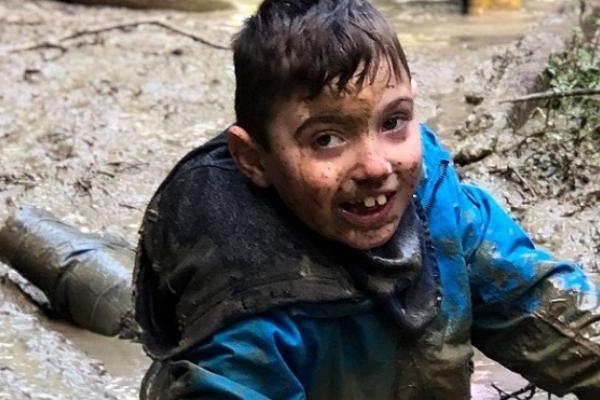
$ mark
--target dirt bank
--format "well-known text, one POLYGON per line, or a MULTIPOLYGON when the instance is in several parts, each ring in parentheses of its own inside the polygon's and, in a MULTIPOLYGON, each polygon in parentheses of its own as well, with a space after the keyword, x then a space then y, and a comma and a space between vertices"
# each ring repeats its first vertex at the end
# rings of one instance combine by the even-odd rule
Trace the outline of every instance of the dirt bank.
POLYGON ((599 104, 597 98, 543 98, 537 101, 507 101, 531 92, 548 90, 569 91, 586 79, 586 70, 590 70, 589 87, 600 84, 596 74, 600 70, 598 42, 600 35, 597 30, 598 9, 594 10, 590 5, 600 6, 600 3, 589 2, 587 7, 571 17, 574 25, 566 45, 557 46, 551 29, 545 29, 537 35, 530 35, 518 44, 521 50, 511 49, 504 57, 506 71, 494 84, 494 88, 481 105, 475 108, 465 123, 455 133, 460 149, 455 158, 465 179, 476 182, 490 189, 496 195, 531 234, 536 244, 551 250, 559 257, 574 260, 596 275, 600 270, 600 234, 599 227, 600 159, 598 155, 600 132, 596 115, 599 104), (539 66, 548 64, 544 59, 530 64, 536 50, 546 46, 556 46, 552 51, 557 54, 546 71, 539 66), (589 60, 574 61, 583 51, 590 52, 589 60), (528 53, 534 54, 525 63, 519 58, 528 53), (582 62, 590 63, 581 68, 576 65, 582 62), (572 76, 580 68, 582 76, 572 76), (581 32, 580 25, 587 26, 586 32, 581 32), (561 76, 553 78, 562 67, 561 76))
MULTIPOLYGON (((0 219, 5 219, 15 205, 29 203, 47 209, 58 217, 85 230, 109 232, 134 244, 142 212, 154 189, 178 158, 225 127, 232 119, 233 75, 230 52, 217 47, 228 46, 229 38, 258 1, 238 1, 233 9, 200 14, 165 11, 137 11, 107 7, 92 8, 48 1, 6 0, 0 3, 0 219), (61 41, 67 35, 101 27, 98 34, 84 34, 61 41), (44 44, 36 49, 24 49, 34 44, 44 44), (131 22, 145 22, 136 27, 131 22)), ((419 110, 422 120, 430 121, 453 147, 465 139, 452 133, 476 107, 477 98, 488 95, 511 60, 504 58, 513 40, 556 5, 559 1, 532 1, 524 12, 464 17, 403 8, 396 1, 384 0, 377 2, 389 16, 406 48, 419 91, 419 110)), ((148 362, 137 345, 93 335, 51 320, 34 308, 6 280, 0 283, 0 318, 5 329, 0 344, 0 399, 31 397, 49 399, 135 398, 138 384, 148 362), (43 393, 48 379, 56 385, 43 393), (13 365, 16 354, 20 361, 13 365)), ((499 176, 473 174, 469 176, 487 183, 502 199, 505 193, 519 193, 515 187, 503 186, 508 181, 499 176)), ((544 222, 540 232, 554 232, 550 238, 569 236, 572 228, 552 228, 556 221, 545 216, 533 219, 544 222)), ((554 16, 558 31, 571 24, 568 13, 554 16)), ((596 254, 585 250, 577 254, 591 258, 596 254)), ((7 274, 6 266, 0 266, 0 272, 7 274)), ((484 378, 476 384, 488 385, 484 378)), ((490 95, 497 100, 503 93, 490 95)), ((594 209, 581 210, 594 214, 594 209)))

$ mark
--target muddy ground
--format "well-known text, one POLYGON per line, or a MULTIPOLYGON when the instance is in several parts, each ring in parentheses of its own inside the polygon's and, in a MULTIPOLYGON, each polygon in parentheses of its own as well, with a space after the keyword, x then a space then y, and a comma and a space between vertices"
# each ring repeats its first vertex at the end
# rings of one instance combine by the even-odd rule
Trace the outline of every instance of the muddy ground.
MULTIPOLYGON (((239 1, 229 9, 198 13, 167 11, 138 11, 106 7, 87 7, 50 1, 8 0, 0 1, 0 219, 4 219, 16 205, 27 203, 42 207, 83 230, 110 232, 134 244, 143 208, 161 180, 180 156, 213 136, 233 120, 232 99, 234 85, 230 51, 218 48, 228 45, 230 36, 258 3, 254 0, 239 1), (103 27, 103 31, 60 41, 69 34, 103 27), (110 28, 126 23, 123 29, 110 28)), ((530 90, 549 50, 558 50, 577 18, 575 11, 557 11, 563 2, 550 0, 529 1, 524 11, 464 17, 452 9, 403 6, 390 0, 375 1, 389 16, 405 46, 419 91, 419 110, 422 120, 429 122, 452 148, 462 148, 470 137, 483 148, 490 137, 502 137, 501 141, 516 140, 505 123, 511 108, 498 101, 530 90)), ((113 399, 133 399, 148 362, 138 345, 121 340, 101 337, 48 318, 14 287, 15 273, 0 264, 0 327, 0 399, 113 399)), ((490 155, 461 169, 464 176, 486 186, 515 213, 539 243, 583 264, 590 272, 598 269, 598 208, 593 196, 583 205, 578 194, 593 193, 599 175, 591 172, 589 182, 568 196, 553 197, 533 196, 511 174, 493 173, 520 161, 503 153, 490 155)), ((474 379, 474 398, 497 399, 489 383, 494 380, 513 390, 524 382, 482 359, 474 379)), ((583 173, 590 163, 582 163, 583 173)))

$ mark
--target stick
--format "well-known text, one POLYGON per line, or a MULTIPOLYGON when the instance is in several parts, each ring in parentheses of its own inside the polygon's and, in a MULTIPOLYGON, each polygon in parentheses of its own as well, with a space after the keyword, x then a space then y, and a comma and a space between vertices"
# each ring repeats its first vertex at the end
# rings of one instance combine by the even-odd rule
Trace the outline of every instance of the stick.
POLYGON ((64 52, 66 51, 66 48, 58 43, 89 35, 93 35, 114 30, 118 30, 145 25, 150 25, 157 26, 183 36, 210 47, 221 50, 229 50, 229 47, 213 43, 193 33, 182 30, 160 20, 150 20, 148 21, 136 21, 92 29, 89 29, 75 32, 65 36, 53 42, 47 41, 19 48, 12 49, 7 53, 13 53, 22 52, 46 48, 57 48, 64 52))
POLYGON ((499 396, 500 396, 500 400, 507 400, 512 399, 521 400, 528 400, 532 398, 536 391, 536 386, 530 383, 524 387, 512 393, 508 393, 504 391, 494 384, 492 382, 492 387, 497 391, 499 396), (525 395, 528 397, 521 399, 520 395, 525 395))
POLYGON ((529 139, 538 137, 542 137, 547 133, 543 130, 539 131, 537 131, 525 136, 517 143, 507 148, 506 151, 511 151, 513 150, 520 151, 520 149, 529 139))
POLYGON ((512 99, 503 100, 499 103, 515 103, 546 99, 553 99, 566 97, 581 96, 593 96, 600 95, 600 89, 575 89, 569 91, 561 92, 551 91, 535 93, 512 99))
POLYGON ((517 177, 530 191, 534 196, 535 199, 539 198, 537 192, 529 182, 520 174, 517 168, 509 165, 508 167, 517 177))
MULTIPOLYGON (((534 200, 538 198, 538 193, 534 188, 519 172, 517 168, 511 165, 508 165, 504 168, 489 168, 490 173, 502 173, 508 180, 510 177, 503 174, 514 174, 521 183, 526 188, 530 191, 532 195, 534 200)), ((529 197, 525 196, 518 188, 520 194, 524 197, 529 197)), ((519 182, 514 182, 517 183, 519 182)))

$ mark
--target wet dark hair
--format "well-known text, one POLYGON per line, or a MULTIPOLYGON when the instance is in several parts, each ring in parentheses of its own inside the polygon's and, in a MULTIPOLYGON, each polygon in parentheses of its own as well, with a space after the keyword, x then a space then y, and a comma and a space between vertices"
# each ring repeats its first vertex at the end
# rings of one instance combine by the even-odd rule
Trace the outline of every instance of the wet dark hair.
POLYGON ((247 19, 243 28, 235 36, 232 44, 236 81, 235 104, 237 123, 265 148, 269 150, 268 129, 276 103, 299 93, 309 98, 316 96, 329 84, 343 92, 351 82, 359 86, 372 79, 381 61, 387 62, 395 77, 400 77, 403 69, 410 79, 410 73, 404 52, 395 34, 381 13, 365 0, 264 0, 254 15, 247 19))

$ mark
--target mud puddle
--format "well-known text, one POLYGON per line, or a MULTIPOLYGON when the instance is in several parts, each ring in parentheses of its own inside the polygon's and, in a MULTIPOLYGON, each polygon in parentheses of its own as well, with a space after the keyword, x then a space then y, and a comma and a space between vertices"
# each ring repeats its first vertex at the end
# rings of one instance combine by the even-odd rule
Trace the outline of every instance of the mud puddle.
POLYGON ((128 386, 122 385, 108 373, 103 363, 85 353, 54 328, 40 311, 26 300, 11 284, 3 281, 0 292, 0 324, 3 328, 0 332, 0 400, 25 399, 106 399, 110 400, 125 399, 134 399, 128 386))
POLYGON ((108 337, 96 334, 70 325, 62 321, 54 321, 50 320, 48 324, 49 328, 69 339, 76 348, 98 360, 113 378, 110 384, 113 388, 118 388, 121 395, 120 399, 137 399, 140 382, 149 365, 149 361, 140 346, 114 337, 108 337))
MULTIPOLYGON (((153 191, 177 159, 224 128, 232 119, 233 75, 230 52, 215 49, 153 26, 113 30, 64 42, 64 49, 49 48, 8 54, 6 50, 62 36, 85 28, 156 19, 195 33, 216 44, 228 44, 231 36, 259 1, 238 1, 234 10, 195 14, 161 11, 134 11, 108 7, 94 8, 43 1, 6 0, 0 3, 0 218, 4 219, 15 205, 27 202, 47 209, 57 216, 85 230, 110 232, 135 243, 142 212, 153 191)), ((471 112, 473 105, 465 102, 465 95, 477 90, 478 80, 487 78, 472 72, 486 63, 560 2, 537 0, 526 2, 526 10, 464 17, 434 10, 412 11, 404 4, 383 0, 375 1, 389 17, 405 47, 418 88, 420 119, 431 123, 451 145, 453 129, 471 112)), ((1 343, 19 343, 24 339, 36 344, 22 347, 23 368, 10 366, 17 344, 0 348, 0 399, 23 390, 34 398, 136 398, 139 381, 149 362, 137 344, 98 336, 49 319, 28 306, 22 296, 1 297, 4 303, 24 308, 0 314, 3 326, 21 327, 4 331, 1 343), (47 373, 43 377, 35 366, 39 353, 50 359, 55 356, 48 348, 60 348, 86 368, 46 363, 47 373), (58 377, 56 390, 43 393, 40 387, 49 374, 58 377), (98 389, 97 394, 75 396, 77 385, 98 389)), ((474 399, 495 399, 489 385, 494 381, 508 382, 519 388, 522 381, 481 359, 474 380, 474 399)), ((1 284, 0 295, 12 290, 1 284)))

